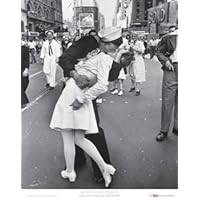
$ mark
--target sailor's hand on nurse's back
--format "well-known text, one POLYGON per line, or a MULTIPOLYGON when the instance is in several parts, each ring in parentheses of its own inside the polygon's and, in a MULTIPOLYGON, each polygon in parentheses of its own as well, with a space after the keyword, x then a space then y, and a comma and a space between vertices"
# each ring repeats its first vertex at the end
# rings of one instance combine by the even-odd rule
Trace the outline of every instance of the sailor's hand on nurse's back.
POLYGON ((89 78, 88 77, 84 75, 80 75, 79 73, 74 70, 70 72, 71 77, 75 80, 76 85, 81 89, 83 89, 89 86, 90 82, 89 78))

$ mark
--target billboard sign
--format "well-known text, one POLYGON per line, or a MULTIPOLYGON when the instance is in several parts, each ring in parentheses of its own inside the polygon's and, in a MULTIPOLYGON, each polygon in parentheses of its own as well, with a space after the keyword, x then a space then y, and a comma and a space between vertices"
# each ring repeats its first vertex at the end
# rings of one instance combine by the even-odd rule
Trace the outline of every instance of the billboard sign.
POLYGON ((90 28, 94 27, 94 14, 92 13, 79 13, 79 22, 80 28, 90 28))
POLYGON ((156 7, 155 7, 148 9, 148 20, 150 24, 163 23, 167 23, 168 6, 168 4, 167 3, 163 4, 162 4, 156 7))

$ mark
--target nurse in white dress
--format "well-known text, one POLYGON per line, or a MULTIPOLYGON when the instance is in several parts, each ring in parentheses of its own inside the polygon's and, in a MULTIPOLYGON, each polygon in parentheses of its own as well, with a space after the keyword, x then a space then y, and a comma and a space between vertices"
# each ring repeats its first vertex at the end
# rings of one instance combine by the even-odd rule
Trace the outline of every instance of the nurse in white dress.
POLYGON ((95 146, 91 141, 85 138, 85 134, 90 133, 98 133, 98 129, 92 103, 92 100, 99 96, 101 94, 107 91, 109 71, 110 71, 113 61, 113 59, 118 62, 120 61, 121 53, 124 53, 119 51, 118 55, 114 58, 110 55, 110 52, 114 52, 119 46, 110 42, 116 39, 121 40, 121 29, 111 27, 104 30, 100 31, 101 41, 107 40, 105 44, 103 41, 100 45, 101 50, 97 49, 92 52, 88 55, 89 58, 84 60, 82 63, 77 65, 75 69, 79 74, 88 76, 88 80, 95 79, 97 80, 95 84, 92 87, 81 90, 75 83, 74 79, 70 78, 66 81, 66 85, 55 107, 50 125, 51 128, 60 131, 62 135, 64 144, 64 154, 67 168, 61 171, 61 176, 64 178, 68 178, 71 182, 75 181, 76 177, 76 173, 74 169, 75 151, 75 144, 81 148, 96 162, 100 169, 102 173, 103 177, 105 181, 105 187, 108 187, 112 180, 111 175, 115 174, 115 169, 113 166, 106 163, 105 162, 95 146))
POLYGON ((131 48, 133 49, 134 53, 134 59, 130 65, 129 68, 129 72, 131 79, 132 86, 131 87, 130 92, 134 91, 135 89, 135 95, 138 96, 140 95, 140 87, 141 83, 146 81, 146 76, 145 63, 143 58, 143 54, 145 50, 144 44, 142 40, 140 40, 141 36, 137 36, 137 39, 134 44, 131 44, 131 48))

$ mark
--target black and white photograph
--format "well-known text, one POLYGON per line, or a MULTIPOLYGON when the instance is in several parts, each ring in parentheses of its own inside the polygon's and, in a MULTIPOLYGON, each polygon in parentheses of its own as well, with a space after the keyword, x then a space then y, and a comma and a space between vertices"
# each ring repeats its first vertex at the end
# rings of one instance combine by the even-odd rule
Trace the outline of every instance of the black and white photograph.
POLYGON ((77 200, 84 199, 146 200, 165 199, 198 199, 199 163, 199 92, 198 83, 199 77, 198 60, 199 56, 198 23, 198 4, 191 1, 165 0, 22 0, 18 1, 2 1, 1 24, 1 86, 1 153, 1 199, 41 200, 46 199, 64 200, 69 199, 77 200), (181 67, 178 75, 178 62, 181 67))
POLYGON ((21 189, 135 189, 178 189, 178 62, 177 55, 178 33, 178 0, 32 0, 21 0, 21 189))

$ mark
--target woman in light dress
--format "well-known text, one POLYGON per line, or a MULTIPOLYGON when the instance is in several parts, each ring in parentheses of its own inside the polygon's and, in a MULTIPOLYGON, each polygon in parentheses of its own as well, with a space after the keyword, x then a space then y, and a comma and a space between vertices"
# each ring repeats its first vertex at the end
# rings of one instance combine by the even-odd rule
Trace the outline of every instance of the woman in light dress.
POLYGON ((135 91, 135 95, 138 96, 140 95, 140 87, 141 83, 146 81, 146 75, 145 64, 143 56, 143 54, 145 50, 144 44, 142 40, 141 39, 142 36, 137 35, 135 42, 131 43, 131 45, 130 45, 134 53, 134 59, 130 65, 129 69, 129 73, 131 78, 131 87, 129 91, 130 92, 131 92, 135 91))
POLYGON ((91 141, 85 138, 85 134, 98 134, 98 129, 92 103, 92 100, 99 96, 101 94, 107 91, 109 71, 110 71, 112 64, 114 60, 118 62, 120 61, 121 53, 124 52, 119 52, 113 59, 113 54, 118 47, 121 43, 121 30, 116 28, 106 30, 101 32, 102 42, 105 34, 105 38, 109 35, 114 35, 118 34, 117 40, 104 43, 105 42, 100 43, 100 49, 97 49, 91 52, 81 64, 79 63, 75 68, 78 73, 82 75, 86 75, 88 78, 88 80, 97 79, 96 83, 90 88, 80 89, 76 84, 73 78, 69 78, 66 82, 66 85, 55 107, 50 125, 51 128, 57 130, 61 132, 64 144, 64 153, 66 164, 66 169, 61 171, 61 176, 64 178, 68 178, 70 182, 74 182, 76 178, 76 173, 74 168, 75 152, 75 144, 81 148, 96 162, 100 169, 102 173, 103 177, 105 181, 105 187, 108 187, 112 180, 112 176, 116 170, 113 166, 106 163, 105 162, 95 146, 91 141))

